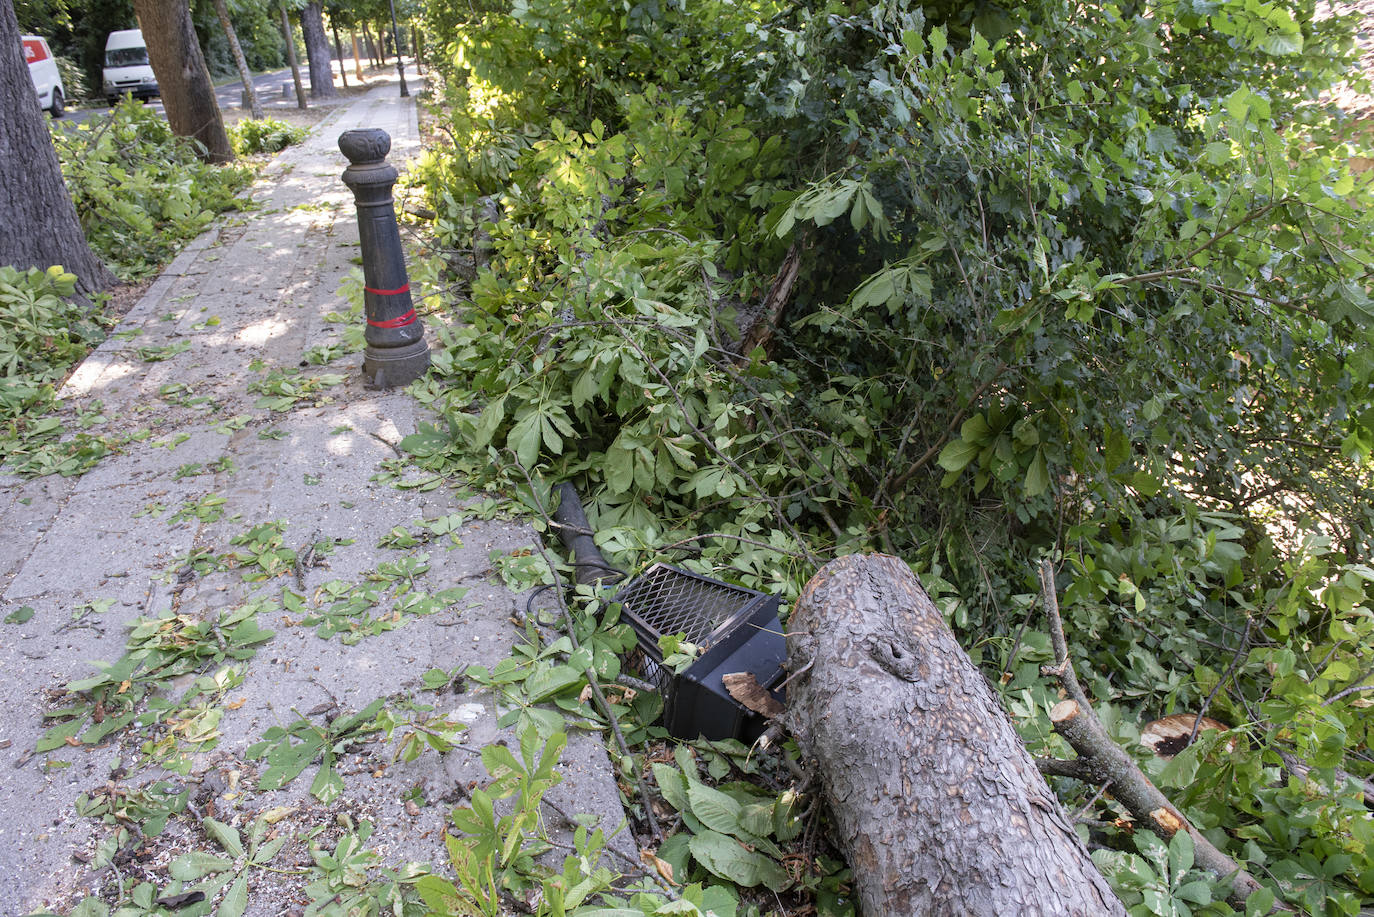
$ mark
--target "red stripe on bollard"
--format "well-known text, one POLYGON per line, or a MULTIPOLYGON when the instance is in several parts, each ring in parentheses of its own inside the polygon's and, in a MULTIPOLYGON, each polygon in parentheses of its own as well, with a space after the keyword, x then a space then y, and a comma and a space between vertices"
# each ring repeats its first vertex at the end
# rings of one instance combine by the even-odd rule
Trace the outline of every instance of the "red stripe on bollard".
POLYGON ((363 287, 365 291, 378 295, 397 295, 409 292, 410 286, 408 282, 400 288, 388 290, 384 290, 367 287, 363 287))
POLYGON ((414 323, 417 319, 417 314, 413 308, 406 313, 393 319, 378 321, 368 320, 368 325, 380 328, 397 328, 406 326, 414 323))

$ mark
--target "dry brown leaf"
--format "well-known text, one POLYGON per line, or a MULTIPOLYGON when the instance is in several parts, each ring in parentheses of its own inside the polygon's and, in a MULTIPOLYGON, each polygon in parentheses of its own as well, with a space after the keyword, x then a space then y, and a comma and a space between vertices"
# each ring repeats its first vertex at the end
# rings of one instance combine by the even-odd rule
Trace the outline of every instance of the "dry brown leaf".
POLYGON ((732 697, 748 709, 767 717, 776 717, 785 711, 785 707, 758 683, 753 673, 744 672, 727 674, 723 676, 724 685, 732 697))
POLYGON ((659 857, 651 851, 646 850, 641 852, 641 860, 645 863, 653 866, 658 873, 665 881, 671 885, 678 885, 673 875, 674 871, 672 865, 659 857))
POLYGON ((277 806, 260 813, 258 817, 267 824, 272 825, 278 822, 297 811, 297 807, 277 806))

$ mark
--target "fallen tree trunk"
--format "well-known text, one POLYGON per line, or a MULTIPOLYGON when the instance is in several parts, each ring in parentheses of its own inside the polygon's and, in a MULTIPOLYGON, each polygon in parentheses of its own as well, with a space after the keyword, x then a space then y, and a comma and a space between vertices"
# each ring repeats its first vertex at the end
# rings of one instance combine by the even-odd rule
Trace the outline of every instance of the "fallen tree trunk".
POLYGON ((855 554, 829 563, 808 583, 788 625, 789 668, 794 672, 784 721, 799 743, 807 763, 818 771, 832 812, 836 837, 849 859, 863 913, 875 915, 1124 915, 1124 909, 1096 868, 981 673, 970 661, 908 567, 896 557, 855 554))

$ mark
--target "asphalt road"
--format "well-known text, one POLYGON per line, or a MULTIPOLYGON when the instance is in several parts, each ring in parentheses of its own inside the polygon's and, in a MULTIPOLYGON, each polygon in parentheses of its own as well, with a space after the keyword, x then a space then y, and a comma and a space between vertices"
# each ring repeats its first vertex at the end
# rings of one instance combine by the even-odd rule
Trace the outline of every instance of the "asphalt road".
MULTIPOLYGON (((264 105, 271 108, 274 103, 284 103, 288 101, 283 95, 283 85, 292 83, 291 70, 286 69, 258 74, 253 77, 254 87, 264 105)), ((216 86, 216 94, 221 110, 241 107, 243 87, 241 82, 236 79, 216 86)), ((76 109, 69 106, 62 119, 54 119, 56 124, 77 124, 104 117, 109 110, 105 105, 99 107, 76 109)), ((302 67, 302 82, 307 95, 310 89, 309 73, 302 67)), ((147 104, 160 113, 164 111, 160 100, 151 100, 147 104)))

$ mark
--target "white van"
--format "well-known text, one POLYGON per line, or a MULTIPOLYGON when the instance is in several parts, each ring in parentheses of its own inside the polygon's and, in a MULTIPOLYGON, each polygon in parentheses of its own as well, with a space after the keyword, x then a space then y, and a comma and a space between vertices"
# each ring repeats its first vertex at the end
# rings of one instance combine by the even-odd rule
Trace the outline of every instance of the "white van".
POLYGON ((161 96, 155 75, 150 65, 145 41, 140 29, 113 31, 107 38, 103 76, 103 90, 108 103, 112 106, 126 93, 143 100, 161 96))
POLYGON ((33 35, 22 35, 21 41, 26 61, 41 107, 50 111, 54 118, 62 117, 65 106, 65 95, 56 61, 44 39, 33 35))

